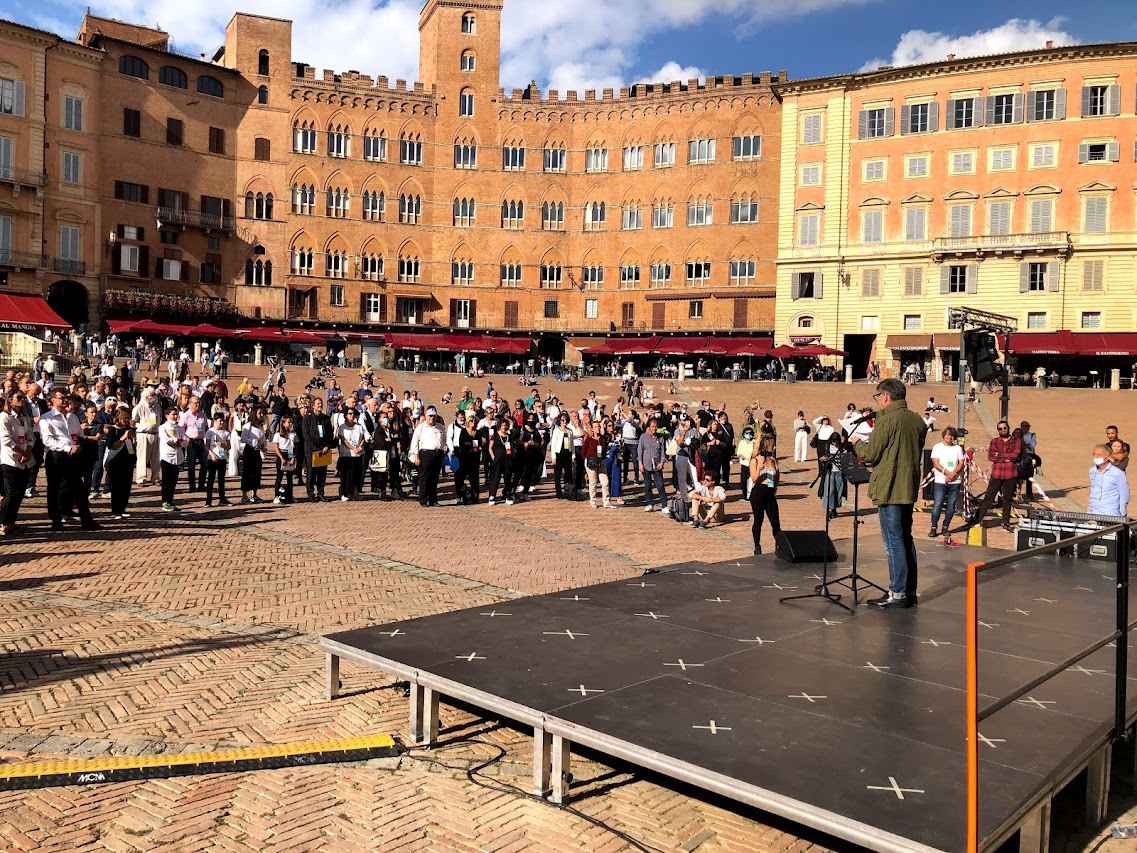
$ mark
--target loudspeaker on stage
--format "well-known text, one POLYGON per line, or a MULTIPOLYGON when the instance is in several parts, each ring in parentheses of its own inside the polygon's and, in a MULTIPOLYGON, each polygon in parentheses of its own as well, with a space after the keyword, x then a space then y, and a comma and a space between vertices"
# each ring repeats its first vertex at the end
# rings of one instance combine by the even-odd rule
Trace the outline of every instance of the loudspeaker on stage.
POLYGON ((792 531, 782 530, 776 538, 775 556, 791 563, 835 562, 838 556, 834 543, 824 530, 798 530, 792 531))

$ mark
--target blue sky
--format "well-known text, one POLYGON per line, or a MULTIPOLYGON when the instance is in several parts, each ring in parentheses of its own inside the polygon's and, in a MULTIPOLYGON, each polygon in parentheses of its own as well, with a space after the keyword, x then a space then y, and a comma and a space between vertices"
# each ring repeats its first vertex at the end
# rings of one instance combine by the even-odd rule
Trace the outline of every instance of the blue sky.
MULTIPOLYGON (((1137 21, 1131 1, 1107 0, 1079 8, 1077 17, 1068 16, 1070 6, 1051 0, 956 1, 945 16, 938 4, 893 0, 585 0, 507 0, 503 20, 503 85, 511 89, 535 80, 544 88, 610 88, 642 81, 684 79, 696 75, 788 70, 792 78, 842 73, 884 62, 898 64, 1042 46, 1048 38, 1060 44, 1137 39, 1137 21)), ((318 67, 413 79, 417 76, 417 20, 420 0, 219 0, 205 5, 178 0, 107 0, 91 7, 94 13, 161 27, 170 33, 181 51, 210 51, 222 42, 225 23, 235 10, 255 12, 294 19, 294 58, 318 67)), ((86 7, 86 0, 0 0, 0 16, 73 37, 86 7)))

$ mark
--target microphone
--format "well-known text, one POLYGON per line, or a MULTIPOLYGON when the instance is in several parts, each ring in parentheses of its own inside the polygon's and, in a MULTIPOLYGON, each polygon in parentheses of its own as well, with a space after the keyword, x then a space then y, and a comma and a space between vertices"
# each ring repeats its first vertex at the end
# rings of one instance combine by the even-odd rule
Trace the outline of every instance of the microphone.
POLYGON ((874 411, 869 413, 858 418, 849 423, 849 427, 855 427, 867 421, 875 418, 876 414, 874 411))

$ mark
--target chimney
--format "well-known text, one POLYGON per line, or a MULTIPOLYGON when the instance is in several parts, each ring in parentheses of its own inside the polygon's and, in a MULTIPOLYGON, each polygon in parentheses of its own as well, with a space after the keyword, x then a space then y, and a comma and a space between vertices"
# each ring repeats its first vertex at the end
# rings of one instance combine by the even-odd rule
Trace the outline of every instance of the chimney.
POLYGON ((1047 49, 1051 49, 1054 47, 1054 43, 1052 40, 1048 40, 1047 42, 1046 40, 1045 46, 1047 49))
POLYGON ((950 61, 954 61, 956 57, 956 54, 948 54, 947 56, 947 60, 950 61))

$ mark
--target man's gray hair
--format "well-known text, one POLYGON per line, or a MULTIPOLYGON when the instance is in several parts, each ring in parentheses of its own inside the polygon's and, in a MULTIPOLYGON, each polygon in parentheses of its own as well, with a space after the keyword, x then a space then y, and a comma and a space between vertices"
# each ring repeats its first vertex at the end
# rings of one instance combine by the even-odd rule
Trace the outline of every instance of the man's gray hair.
POLYGON ((906 385, 898 379, 890 378, 882 381, 877 385, 877 391, 881 393, 887 393, 892 400, 902 400, 906 399, 906 385))

